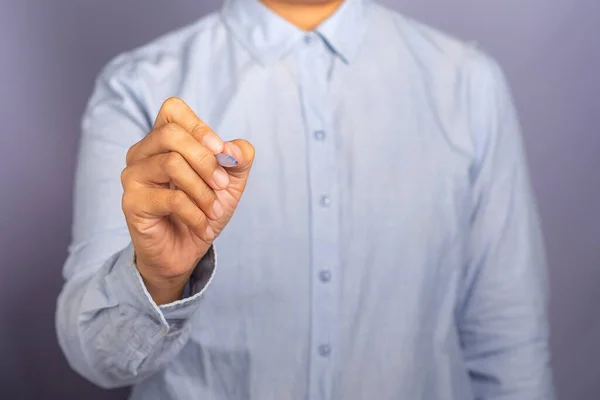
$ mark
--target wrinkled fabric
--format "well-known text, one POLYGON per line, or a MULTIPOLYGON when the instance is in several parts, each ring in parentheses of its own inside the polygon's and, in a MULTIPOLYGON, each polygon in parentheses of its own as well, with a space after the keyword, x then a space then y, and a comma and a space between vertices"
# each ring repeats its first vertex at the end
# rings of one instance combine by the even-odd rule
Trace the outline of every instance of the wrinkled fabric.
POLYGON ((59 299, 56 319, 59 342, 72 368, 91 381, 106 388, 134 385, 131 399, 268 400, 424 399, 429 400, 506 399, 532 400, 553 398, 549 361, 544 252, 516 114, 505 79, 496 62, 476 48, 367 0, 347 0, 336 13, 313 32, 301 32, 255 0, 228 0, 220 11, 114 59, 100 75, 84 116, 76 181, 73 240, 64 270, 65 284, 59 299), (225 140, 243 138, 255 144, 257 158, 239 209, 211 251, 197 267, 186 298, 159 308, 148 294, 134 264, 133 250, 121 207, 120 175, 128 148, 147 134, 164 99, 178 95, 225 140))

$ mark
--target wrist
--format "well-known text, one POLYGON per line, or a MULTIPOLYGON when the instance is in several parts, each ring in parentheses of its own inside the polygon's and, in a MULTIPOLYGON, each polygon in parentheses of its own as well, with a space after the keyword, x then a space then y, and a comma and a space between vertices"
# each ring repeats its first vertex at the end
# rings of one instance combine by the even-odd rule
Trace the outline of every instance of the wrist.
POLYGON ((184 278, 156 279, 144 277, 142 273, 142 278, 147 289, 154 302, 159 306, 166 304, 168 304, 181 299, 187 284, 189 280, 189 276, 184 278))
POLYGON ((181 299, 186 286, 191 276, 192 271, 181 275, 167 277, 165 276, 159 276, 152 274, 153 268, 145 266, 141 260, 136 260, 136 265, 148 292, 156 304, 160 306, 161 305, 168 304, 181 299))

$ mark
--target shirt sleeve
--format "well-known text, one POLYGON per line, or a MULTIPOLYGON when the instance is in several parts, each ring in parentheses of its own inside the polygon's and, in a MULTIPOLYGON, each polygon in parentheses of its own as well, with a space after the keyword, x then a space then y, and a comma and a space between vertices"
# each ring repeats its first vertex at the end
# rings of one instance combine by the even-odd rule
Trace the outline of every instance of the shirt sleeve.
POLYGON ((137 85, 134 62, 125 54, 112 61, 100 75, 84 115, 75 183, 73 235, 68 258, 63 269, 65 282, 57 302, 56 326, 59 343, 71 367, 87 379, 102 387, 109 388, 131 385, 151 375, 177 355, 189 337, 188 321, 197 309, 204 291, 213 275, 215 267, 215 254, 212 247, 195 269, 189 288, 189 297, 160 307, 153 302, 134 263, 134 252, 121 208, 122 189, 120 179, 128 148, 141 139, 151 128, 151 120, 136 95, 137 85))
POLYGON ((476 159, 471 171, 473 213, 471 220, 469 246, 470 257, 464 278, 464 292, 460 303, 458 322, 465 360, 477 399, 537 400, 554 398, 548 344, 546 261, 539 220, 527 170, 519 123, 504 75, 496 63, 482 53, 471 58, 465 71, 469 106, 472 111, 476 159))

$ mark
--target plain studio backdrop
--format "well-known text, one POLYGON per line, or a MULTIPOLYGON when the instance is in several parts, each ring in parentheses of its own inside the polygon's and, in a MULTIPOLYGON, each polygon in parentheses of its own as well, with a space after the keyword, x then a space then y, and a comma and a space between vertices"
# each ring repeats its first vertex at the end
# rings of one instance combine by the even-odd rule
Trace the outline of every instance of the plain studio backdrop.
MULTIPOLYGON (((54 327, 55 300, 62 284, 61 269, 70 237, 72 183, 81 116, 97 72, 116 54, 147 42, 168 31, 188 23, 219 7, 219 0, 87 0, 0 0, 0 397, 8 399, 124 399, 127 391, 100 391, 71 371, 58 348, 54 327)), ((476 40, 502 64, 510 82, 521 117, 535 190, 538 198, 549 255, 552 300, 551 311, 553 364, 559 400, 600 400, 600 209, 600 0, 386 0, 388 5, 466 40, 476 40)))

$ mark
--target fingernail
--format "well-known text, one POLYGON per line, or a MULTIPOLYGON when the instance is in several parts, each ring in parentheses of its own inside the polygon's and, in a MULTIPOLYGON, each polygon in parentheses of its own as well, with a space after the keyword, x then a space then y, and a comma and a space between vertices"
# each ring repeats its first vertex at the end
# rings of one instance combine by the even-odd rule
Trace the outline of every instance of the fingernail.
POLYGON ((215 201, 213 204, 213 214, 217 219, 221 217, 223 215, 224 209, 222 204, 219 200, 215 200, 215 201))
POLYGON ((226 171, 222 168, 218 167, 220 168, 215 169, 214 173, 213 174, 213 179, 218 188, 224 189, 228 187, 229 181, 229 176, 226 171))
POLYGON ((221 152, 223 147, 223 143, 220 139, 213 135, 209 134, 208 134, 203 137, 203 143, 205 147, 206 147, 214 153, 219 153, 221 152))
POLYGON ((211 226, 209 225, 208 225, 205 231, 207 241, 211 241, 215 238, 215 234, 211 226))
POLYGON ((230 142, 228 142, 227 145, 229 152, 234 158, 234 159, 238 160, 238 161, 242 159, 242 153, 239 147, 236 145, 230 142))

